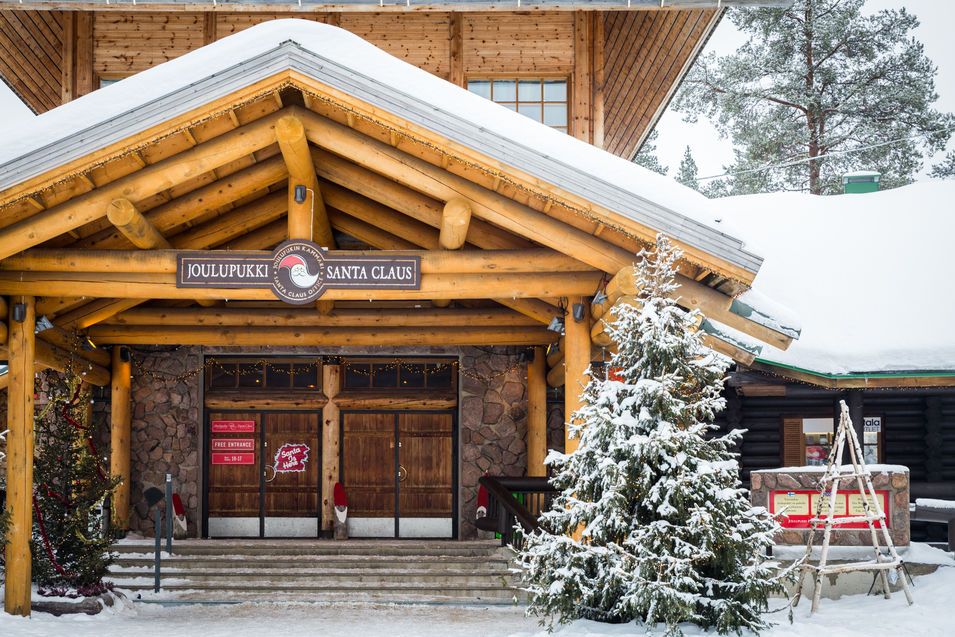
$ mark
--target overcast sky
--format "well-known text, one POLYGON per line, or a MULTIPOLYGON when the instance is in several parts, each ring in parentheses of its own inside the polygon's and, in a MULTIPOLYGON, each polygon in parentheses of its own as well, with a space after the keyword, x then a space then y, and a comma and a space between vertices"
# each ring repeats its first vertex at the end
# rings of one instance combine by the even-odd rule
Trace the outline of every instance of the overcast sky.
MULTIPOLYGON (((918 17, 921 23, 915 35, 924 43, 926 53, 939 69, 936 86, 939 97, 936 108, 944 111, 955 112, 955 13, 955 2, 948 0, 909 0, 902 2, 887 0, 867 0, 866 10, 872 12, 885 8, 904 6, 918 17)), ((683 122, 680 114, 671 110, 666 112, 659 123, 658 153, 662 162, 670 168, 671 175, 675 172, 686 146, 690 145, 702 176, 722 173, 723 166, 732 160, 732 146, 729 140, 720 139, 714 128, 704 121, 693 125, 683 122)), ((32 116, 31 112, 4 84, 0 83, 0 130, 32 116)), ((708 44, 705 52, 729 53, 744 41, 729 20, 723 20, 708 44)), ((944 155, 940 154, 926 162, 925 172, 944 155)), ((955 139, 948 146, 955 149, 955 139)))
MULTIPOLYGON (((951 0, 866 0, 865 11, 871 13, 884 9, 903 6, 919 18, 920 24, 914 35, 924 44, 926 55, 937 65, 936 91, 940 96, 934 108, 947 112, 955 112, 955 37, 952 32, 955 27, 955 3, 951 0)), ((685 149, 688 144, 699 167, 700 177, 724 173, 723 167, 733 160, 732 145, 729 140, 720 139, 714 127, 703 121, 693 124, 684 123, 680 114, 672 110, 667 110, 656 127, 660 135, 657 143, 660 162, 669 167, 671 175, 675 174, 685 149)), ((728 19, 723 19, 703 53, 715 52, 720 55, 731 53, 746 40, 728 19)), ((927 173, 933 163, 941 160, 945 153, 941 153, 926 161, 923 173, 927 173)), ((955 135, 948 148, 955 149, 955 135)))

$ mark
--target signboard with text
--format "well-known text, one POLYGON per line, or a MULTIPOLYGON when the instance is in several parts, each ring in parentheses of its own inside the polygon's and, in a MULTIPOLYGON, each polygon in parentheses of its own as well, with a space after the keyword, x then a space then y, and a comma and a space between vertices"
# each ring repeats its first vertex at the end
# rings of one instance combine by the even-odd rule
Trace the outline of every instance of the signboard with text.
POLYGON ((255 451, 255 440, 251 438, 217 438, 211 440, 211 445, 212 451, 255 451))
POLYGON ((256 429, 256 421, 252 420, 213 420, 210 424, 210 429, 211 433, 254 433, 256 429))
MULTIPOLYGON (((811 529, 810 521, 815 515, 819 504, 820 492, 807 490, 774 490, 769 493, 769 511, 774 514, 781 513, 780 524, 783 528, 794 529, 811 529)), ((839 490, 834 505, 834 519, 865 515, 862 493, 857 490, 839 490)), ((876 493, 883 511, 889 517, 889 491, 879 489, 876 493)), ((869 528, 865 522, 854 522, 833 526, 834 529, 856 529, 869 528)), ((821 516, 828 513, 830 494, 822 494, 821 516)), ((880 523, 876 522, 876 528, 880 527, 880 523)))
POLYGON ((217 452, 213 452, 211 460, 212 465, 255 465, 255 453, 239 453, 217 452))
POLYGON ((202 251, 180 252, 177 257, 177 288, 271 288, 277 298, 291 304, 308 304, 321 297, 326 289, 421 289, 420 256, 394 256, 367 254, 330 253, 325 249, 309 241, 291 240, 280 244, 271 255, 260 252, 240 251, 202 251))

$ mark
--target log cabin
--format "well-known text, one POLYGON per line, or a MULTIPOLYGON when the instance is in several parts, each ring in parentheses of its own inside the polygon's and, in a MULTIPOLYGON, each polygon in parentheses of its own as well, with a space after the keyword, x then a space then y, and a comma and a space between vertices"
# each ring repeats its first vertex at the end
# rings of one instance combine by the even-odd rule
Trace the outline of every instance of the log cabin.
MULTIPOLYGON (((673 184, 628 165, 727 7, 778 2, 663 2, 589 3, 579 11, 541 1, 528 11, 468 2, 332 7, 318 3, 69 2, 24 1, 0 10, 0 76, 39 115, 36 122, 0 147, 0 289, 6 350, 7 503, 15 518, 8 556, 8 611, 29 609, 30 474, 34 371, 77 369, 97 391, 98 416, 109 423, 110 472, 124 479, 110 507, 117 527, 149 534, 151 524, 141 494, 171 473, 184 501, 191 534, 201 537, 319 537, 331 533, 333 486, 340 482, 349 493, 351 535, 382 538, 474 538, 477 483, 481 474, 543 476, 547 448, 570 448, 562 416, 576 408, 588 366, 605 361, 610 347, 601 318, 637 294, 631 266, 636 252, 663 232, 682 248, 680 305, 704 311, 706 342, 738 363, 721 423, 754 427, 742 450, 743 471, 794 461, 794 406, 759 401, 769 395, 831 406, 842 388, 807 389, 789 374, 760 380, 763 348, 787 349, 800 335, 799 327, 747 295, 763 260, 701 213, 702 205, 673 184), (279 464, 291 445, 299 451, 291 470, 279 464)), ((925 398, 926 423, 937 423, 948 402, 936 392, 925 398)))

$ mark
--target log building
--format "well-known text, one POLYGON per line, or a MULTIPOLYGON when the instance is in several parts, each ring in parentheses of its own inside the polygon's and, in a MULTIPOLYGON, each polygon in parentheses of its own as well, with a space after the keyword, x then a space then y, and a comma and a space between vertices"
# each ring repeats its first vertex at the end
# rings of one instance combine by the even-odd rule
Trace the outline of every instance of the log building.
MULTIPOLYGON (((339 5, 233 2, 34 2, 5 5, 0 13, 0 76, 41 116, 0 146, 0 323, 6 345, 7 501, 14 518, 7 560, 6 609, 17 613, 29 608, 33 383, 35 371, 78 369, 97 390, 98 416, 109 421, 110 472, 124 478, 111 506, 115 525, 149 532, 143 491, 171 473, 184 502, 191 533, 201 537, 319 537, 331 530, 333 486, 341 481, 349 495, 352 534, 365 537, 473 538, 478 478, 483 474, 543 476, 546 450, 566 447, 563 414, 575 410, 588 365, 606 360, 610 345, 601 320, 614 304, 634 302, 633 255, 663 232, 682 248, 679 305, 702 310, 707 344, 753 370, 763 345, 786 350, 800 330, 747 293, 763 260, 709 219, 682 187, 629 163, 727 6, 776 2, 664 2, 586 3, 587 10, 569 11, 543 0, 522 11, 474 3, 339 5)), ((775 433, 748 439, 743 451, 746 469, 788 460, 778 409, 775 433)), ((732 396, 749 381, 737 375, 732 396)))

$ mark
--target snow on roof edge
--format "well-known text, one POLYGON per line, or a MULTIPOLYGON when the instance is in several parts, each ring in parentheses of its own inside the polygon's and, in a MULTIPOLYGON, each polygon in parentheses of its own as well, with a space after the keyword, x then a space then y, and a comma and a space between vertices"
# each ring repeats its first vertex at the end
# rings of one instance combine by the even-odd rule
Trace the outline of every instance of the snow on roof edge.
MULTIPOLYGON (((547 167, 561 176, 542 177, 637 221, 755 273, 763 260, 744 248, 743 242, 728 234, 712 222, 708 199, 680 184, 508 110, 393 57, 347 31, 332 26, 303 20, 279 20, 263 23, 94 92, 37 117, 0 149, 0 179, 13 176, 10 166, 68 139, 75 144, 88 144, 88 132, 192 86, 206 85, 290 42, 316 57, 319 73, 332 71, 335 64, 392 92, 428 105, 431 117, 453 118, 459 129, 464 122, 490 140, 498 151, 502 148, 533 155, 538 172, 547 167), (429 95, 426 103, 414 95, 429 95), (643 193, 652 193, 652 201, 643 193)), ((526 171, 526 162, 505 161, 526 171)), ((193 103, 208 95, 197 91, 193 103)), ((14 184, 27 178, 20 174, 14 184)))

